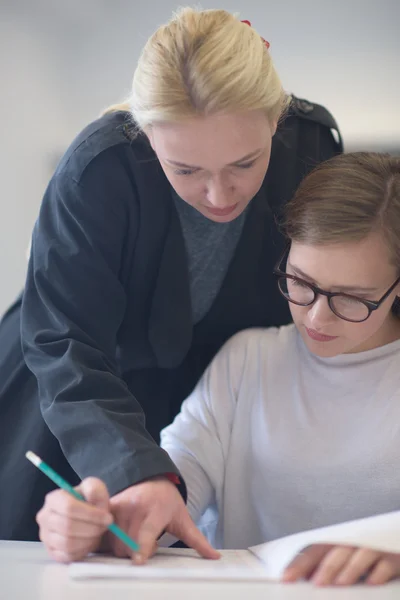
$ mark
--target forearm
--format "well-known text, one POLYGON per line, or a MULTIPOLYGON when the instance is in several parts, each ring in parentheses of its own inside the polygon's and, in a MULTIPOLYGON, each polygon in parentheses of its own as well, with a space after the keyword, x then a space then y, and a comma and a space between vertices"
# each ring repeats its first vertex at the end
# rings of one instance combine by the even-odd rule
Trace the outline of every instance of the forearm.
POLYGON ((114 375, 92 369, 85 373, 86 369, 76 365, 69 378, 69 385, 64 387, 59 385, 60 377, 58 369, 47 368, 47 377, 42 373, 41 407, 43 416, 49 428, 57 439, 66 458, 81 479, 90 476, 98 477, 106 483, 110 494, 112 495, 142 480, 166 473, 180 474, 171 459, 156 443, 145 428, 143 411, 135 398, 129 391, 124 382, 114 375))
POLYGON ((176 467, 164 451, 160 449, 145 428, 143 410, 126 385, 103 355, 92 347, 70 340, 48 341, 38 340, 37 345, 32 348, 24 343, 26 363, 33 371, 39 384, 41 411, 46 424, 58 441, 66 458, 81 479, 90 476, 97 476, 105 482, 112 495, 142 480, 169 472, 178 474, 176 467))

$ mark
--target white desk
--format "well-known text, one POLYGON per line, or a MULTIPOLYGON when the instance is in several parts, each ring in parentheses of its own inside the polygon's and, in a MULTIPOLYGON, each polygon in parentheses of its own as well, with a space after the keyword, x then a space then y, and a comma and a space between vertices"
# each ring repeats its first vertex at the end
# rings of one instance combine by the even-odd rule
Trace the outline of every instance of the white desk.
POLYGON ((233 600, 400 600, 400 582, 374 588, 363 586, 351 587, 340 589, 332 588, 318 589, 306 583, 288 585, 251 583, 200 583, 180 582, 157 583, 129 581, 93 581, 77 582, 68 579, 68 567, 51 561, 40 543, 0 541, 0 600, 7 600, 182 600, 220 600, 224 597, 233 600))

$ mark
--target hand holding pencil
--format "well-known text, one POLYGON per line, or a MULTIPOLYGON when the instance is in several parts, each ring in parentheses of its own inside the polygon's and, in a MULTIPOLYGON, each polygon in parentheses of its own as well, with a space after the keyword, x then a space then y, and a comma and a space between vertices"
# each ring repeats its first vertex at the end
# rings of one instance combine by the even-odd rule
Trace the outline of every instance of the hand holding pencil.
POLYGON ((69 562, 81 560, 92 552, 108 550, 118 557, 132 557, 136 564, 143 564, 154 552, 157 546, 157 539, 164 530, 181 539, 205 558, 215 559, 220 557, 196 527, 191 519, 181 496, 175 485, 166 478, 159 477, 136 484, 124 490, 110 499, 107 489, 103 482, 95 478, 87 478, 76 488, 72 488, 37 457, 33 461, 31 453, 28 457, 59 486, 64 488, 49 493, 46 497, 45 504, 37 516, 40 537, 52 557, 59 562, 69 562), (111 529, 111 535, 106 529, 111 529))
POLYGON ((37 515, 37 519, 40 529, 40 537, 45 543, 52 557, 61 562, 69 562, 83 558, 89 553, 99 549, 102 545, 102 537, 108 529, 118 537, 133 551, 139 551, 139 546, 117 526, 113 522, 113 517, 110 511, 110 501, 108 491, 103 482, 94 478, 87 478, 77 488, 73 487, 35 454, 29 450, 25 456, 61 489, 53 491, 46 496, 45 505, 37 515))

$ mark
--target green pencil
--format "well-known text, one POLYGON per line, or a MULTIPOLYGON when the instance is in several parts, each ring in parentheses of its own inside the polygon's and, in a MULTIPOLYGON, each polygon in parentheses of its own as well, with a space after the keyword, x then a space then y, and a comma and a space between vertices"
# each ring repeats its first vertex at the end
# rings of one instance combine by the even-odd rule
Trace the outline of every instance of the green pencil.
MULTIPOLYGON (((48 477, 59 487, 69 493, 77 499, 86 502, 85 498, 79 493, 47 464, 35 454, 31 451, 26 452, 26 458, 31 462, 48 477)), ((131 549, 136 552, 139 551, 139 545, 132 539, 121 529, 115 524, 113 523, 108 526, 108 529, 131 549)))

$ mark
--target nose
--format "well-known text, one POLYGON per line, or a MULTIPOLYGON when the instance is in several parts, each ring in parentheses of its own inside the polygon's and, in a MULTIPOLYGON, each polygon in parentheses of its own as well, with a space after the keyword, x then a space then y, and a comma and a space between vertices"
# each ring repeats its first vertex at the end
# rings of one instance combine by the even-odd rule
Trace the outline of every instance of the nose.
POLYGON ((313 304, 309 309, 308 314, 308 318, 310 325, 317 330, 322 329, 326 325, 333 322, 338 318, 331 310, 328 303, 328 298, 324 296, 318 296, 316 300, 313 304))
POLYGON ((234 193, 234 188, 230 184, 228 180, 225 180, 221 177, 215 177, 210 181, 208 182, 206 196, 208 201, 213 207, 221 209, 226 208, 235 204, 234 193))

